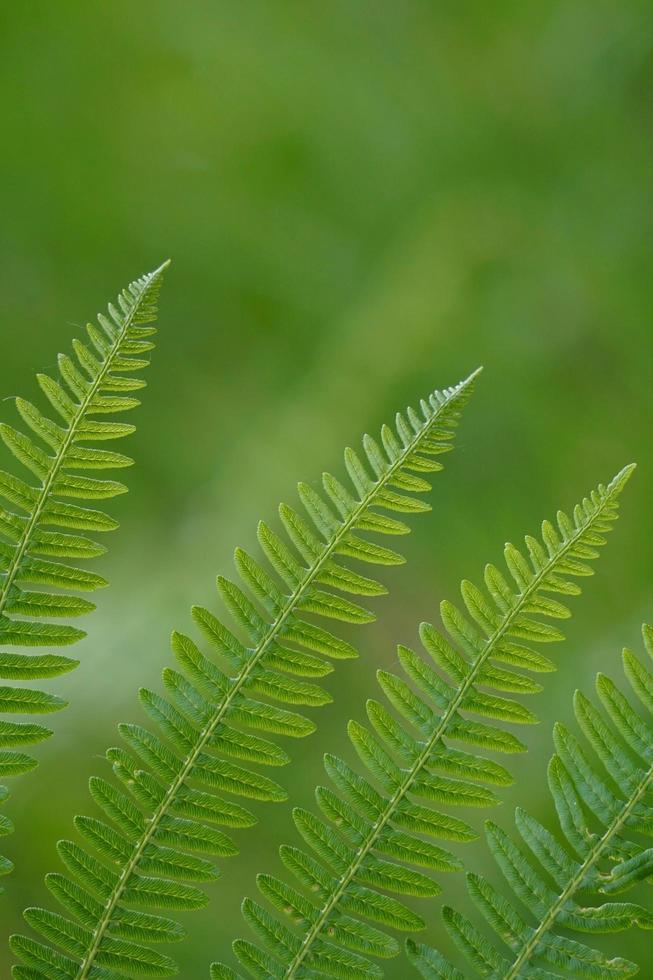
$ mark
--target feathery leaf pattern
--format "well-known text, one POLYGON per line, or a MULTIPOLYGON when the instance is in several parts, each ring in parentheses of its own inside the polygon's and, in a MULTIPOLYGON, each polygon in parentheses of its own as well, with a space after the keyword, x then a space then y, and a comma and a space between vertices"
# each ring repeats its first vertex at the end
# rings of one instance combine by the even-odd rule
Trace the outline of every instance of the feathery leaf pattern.
MULTIPOLYGON (((450 908, 443 909, 444 924, 479 976, 500 980, 516 980, 520 977, 587 977, 605 980, 629 977, 639 972, 636 964, 619 957, 611 957, 559 932, 560 928, 582 933, 614 933, 635 926, 653 930, 653 910, 634 903, 611 899, 644 879, 653 879, 653 848, 640 840, 653 835, 653 673, 631 650, 623 651, 623 668, 638 703, 639 713, 609 677, 598 674, 595 688, 604 713, 578 691, 574 697, 575 716, 596 760, 562 724, 554 728, 555 753, 549 765, 548 778, 564 844, 524 810, 516 809, 516 826, 525 850, 500 828, 489 822, 486 830, 489 847, 507 883, 529 916, 495 890, 488 880, 474 873, 467 876, 468 891, 474 904, 507 949, 498 949, 464 916, 450 908), (599 899, 608 898, 602 905, 587 905, 587 894, 599 899)), ((464 976, 435 949, 408 942, 409 959, 427 980, 464 980, 464 976)), ((648 654, 653 660, 653 630, 644 624, 643 637, 648 654)))
MULTIPOLYGON (((97 324, 87 325, 87 342, 72 340, 74 356, 58 355, 59 379, 37 374, 39 386, 60 420, 56 422, 33 404, 19 397, 14 400, 22 422, 31 434, 2 422, 0 436, 9 450, 31 475, 28 481, 0 470, 0 679, 22 683, 62 675, 76 668, 78 660, 52 653, 34 655, 15 651, 16 647, 69 646, 85 636, 83 629, 51 620, 76 618, 95 609, 93 603, 79 595, 107 585, 105 578, 69 563, 102 555, 107 549, 94 539, 95 534, 117 528, 115 519, 86 503, 107 499, 127 491, 126 485, 87 474, 130 466, 134 460, 108 449, 86 445, 121 438, 135 431, 133 425, 100 418, 129 411, 140 403, 132 394, 146 383, 135 375, 148 365, 157 312, 157 300, 166 264, 132 283, 108 309, 108 316, 98 315, 97 324)), ((36 767, 37 761, 22 748, 45 740, 53 733, 41 724, 0 720, 0 778, 20 775, 36 767)), ((0 714, 49 714, 66 706, 64 699, 43 691, 14 684, 0 686, 0 714)), ((8 818, 2 817, 0 833, 10 833, 13 828, 8 818)), ((11 871, 11 862, 0 857, 0 874, 11 871)), ((2 786, 0 799, 9 794, 2 786)))
POLYGON ((228 856, 237 852, 233 841, 216 826, 246 827, 255 821, 244 807, 224 799, 221 793, 267 801, 283 801, 287 794, 277 782, 239 763, 283 766, 289 757, 277 744, 243 729, 298 737, 311 733, 315 725, 302 715, 276 704, 321 705, 330 698, 314 681, 334 669, 327 659, 354 658, 356 650, 305 615, 365 624, 374 615, 344 595, 377 596, 387 592, 382 584, 348 567, 347 558, 378 566, 403 563, 402 556, 368 538, 367 533, 395 536, 409 532, 406 524, 397 517, 430 509, 419 496, 431 488, 423 476, 443 468, 436 458, 451 448, 459 415, 473 388, 476 373, 457 386, 432 394, 415 409, 397 415, 394 429, 384 425, 380 441, 364 436, 365 463, 353 449, 345 450, 345 463, 354 490, 325 473, 322 493, 303 483, 298 488, 305 515, 283 504, 279 511, 289 542, 266 525, 259 524, 258 539, 270 567, 239 549, 235 561, 241 585, 219 576, 217 588, 241 635, 236 634, 206 609, 195 606, 192 617, 232 675, 227 674, 186 635, 173 634, 173 648, 180 670, 164 670, 165 697, 143 689, 140 701, 160 733, 137 724, 119 727, 125 745, 107 752, 115 774, 134 799, 105 779, 91 779, 91 795, 107 820, 79 816, 74 823, 85 844, 62 841, 58 849, 69 875, 48 875, 48 887, 72 919, 40 909, 28 910, 27 921, 47 942, 15 936, 12 946, 25 965, 13 968, 16 978, 115 978, 133 975, 163 976, 177 972, 174 962, 149 944, 178 939, 182 929, 172 920, 137 908, 188 910, 206 905, 208 898, 193 882, 213 880, 219 874, 213 863, 197 854, 228 856))
MULTIPOLYGON (((419 633, 429 660, 402 646, 397 655, 405 677, 379 670, 378 681, 401 721, 378 700, 367 702, 371 730, 352 721, 349 738, 372 779, 362 776, 341 759, 327 754, 324 765, 334 788, 319 787, 315 793, 322 817, 302 809, 294 810, 295 825, 313 853, 284 845, 280 858, 301 889, 269 875, 259 875, 258 889, 274 909, 290 920, 291 929, 250 898, 243 903, 243 915, 265 946, 240 939, 233 944, 237 959, 252 977, 280 978, 339 977, 356 980, 382 975, 381 969, 367 957, 391 957, 400 951, 396 940, 368 922, 405 931, 423 928, 423 919, 391 895, 435 896, 441 887, 418 867, 439 871, 459 870, 462 862, 431 839, 466 841, 478 836, 467 823, 430 805, 487 806, 498 800, 491 786, 511 783, 509 771, 492 760, 449 747, 452 740, 507 753, 522 751, 524 745, 510 732, 487 724, 485 719, 524 725, 537 720, 530 710, 503 692, 531 694, 541 687, 514 667, 542 673, 555 667, 530 645, 563 639, 561 632, 544 620, 567 618, 569 609, 551 595, 574 596, 581 591, 573 579, 593 573, 587 562, 596 558, 618 513, 618 499, 633 467, 625 467, 606 488, 601 485, 573 511, 573 519, 559 511, 556 528, 546 520, 542 526, 542 541, 526 536, 527 557, 510 543, 504 548, 511 583, 494 565, 485 566, 486 593, 464 580, 461 591, 467 614, 446 600, 440 607, 446 634, 425 623, 419 633)), ((226 968, 214 963, 214 977, 233 975, 226 968)))

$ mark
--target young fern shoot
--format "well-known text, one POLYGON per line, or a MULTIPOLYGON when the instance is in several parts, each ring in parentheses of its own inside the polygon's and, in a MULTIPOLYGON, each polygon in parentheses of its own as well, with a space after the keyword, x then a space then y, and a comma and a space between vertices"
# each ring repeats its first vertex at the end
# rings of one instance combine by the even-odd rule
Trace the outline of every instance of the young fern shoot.
MULTIPOLYGON (((51 621, 76 617, 94 610, 94 605, 78 594, 108 585, 103 577, 68 563, 101 555, 107 550, 88 535, 113 530, 118 523, 105 513, 88 506, 86 502, 107 499, 128 490, 124 484, 86 474, 129 466, 134 460, 113 451, 86 445, 121 438, 134 431, 134 425, 100 418, 128 411, 140 404, 132 393, 146 385, 136 374, 148 366, 157 313, 157 300, 166 264, 132 283, 118 297, 117 306, 109 305, 108 316, 99 315, 97 325, 87 325, 88 342, 73 340, 74 357, 58 355, 59 380, 42 373, 37 376, 40 388, 60 420, 56 422, 28 400, 15 399, 20 418, 31 434, 2 422, 0 436, 14 457, 31 473, 29 481, 0 470, 0 679, 21 682, 50 678, 69 672, 79 664, 75 659, 50 653, 35 655, 16 652, 17 647, 68 646, 85 636, 83 629, 51 621)), ((48 738, 53 733, 41 724, 0 720, 0 778, 20 775, 34 768, 38 762, 21 748, 48 738)), ((61 697, 30 687, 0 686, 0 714, 44 714, 60 710, 66 703, 61 697)), ((0 834, 11 833, 13 826, 5 816, 0 819, 0 834)), ((12 867, 10 860, 0 857, 0 873, 7 873, 12 867)), ((0 786, 0 799, 7 798, 8 790, 0 786)))
POLYGON ((173 634, 173 650, 181 670, 164 670, 167 697, 142 689, 141 703, 161 734, 139 725, 122 725, 119 729, 126 746, 108 750, 113 770, 135 801, 106 779, 91 779, 91 795, 108 820, 79 816, 74 823, 87 846, 61 841, 58 851, 71 877, 55 873, 46 879, 51 892, 73 919, 43 910, 30 910, 27 919, 48 944, 17 935, 11 944, 24 965, 13 968, 18 980, 116 978, 140 974, 163 976, 177 972, 175 962, 149 944, 178 940, 184 932, 175 921, 137 908, 186 910, 205 906, 208 895, 190 882, 212 880, 219 874, 213 863, 193 852, 224 856, 237 853, 233 841, 215 825, 246 827, 256 822, 248 811, 219 793, 274 802, 287 797, 281 785, 231 759, 277 767, 290 761, 284 749, 246 729, 298 737, 314 731, 312 721, 273 702, 321 706, 331 698, 314 681, 333 670, 328 660, 356 657, 356 649, 309 618, 306 614, 362 624, 374 619, 371 612, 342 594, 375 597, 387 592, 381 583, 348 567, 347 558, 378 565, 397 565, 405 560, 398 553, 372 541, 366 534, 401 535, 410 529, 397 517, 430 509, 419 496, 431 488, 423 476, 443 468, 436 457, 450 449, 461 412, 473 388, 476 373, 453 388, 434 392, 419 408, 397 416, 394 430, 384 425, 380 443, 368 436, 364 437, 365 464, 351 448, 344 453, 353 490, 328 473, 323 476, 324 495, 306 484, 298 485, 305 516, 283 504, 279 511, 289 542, 262 523, 257 536, 270 568, 239 549, 234 559, 242 585, 220 577, 217 587, 245 642, 203 607, 192 609, 197 624, 231 674, 227 674, 186 636, 173 634))
MULTIPOLYGON (((628 699, 608 677, 598 674, 595 686, 604 714, 578 691, 574 700, 576 718, 597 759, 593 759, 572 733, 559 723, 553 732, 556 752, 549 765, 548 780, 560 823, 560 834, 556 837, 523 809, 516 809, 516 826, 526 851, 515 844, 511 837, 491 822, 487 826, 487 842, 509 888, 514 892, 519 904, 502 896, 486 878, 470 873, 467 877, 468 894, 502 944, 498 949, 467 917, 447 907, 443 911, 445 926, 478 975, 503 980, 517 980, 521 977, 590 977, 602 980, 630 977, 638 973, 638 965, 620 957, 612 957, 562 933, 561 929, 584 933, 617 933, 635 925, 653 930, 653 908, 612 898, 653 874, 653 849, 644 840, 653 836, 653 673, 633 652, 624 650, 623 667, 641 714, 634 710, 628 699), (594 900, 609 899, 599 905, 587 905, 589 895, 594 900)), ((426 980, 465 980, 464 975, 434 949, 408 941, 408 957, 426 980)), ((642 630, 648 655, 653 659, 653 629, 645 625, 642 630)))
MULTIPOLYGON (((455 806, 488 806, 498 801, 490 786, 511 783, 510 773, 492 760, 451 748, 452 741, 507 753, 522 751, 524 747, 514 734, 477 719, 494 719, 501 723, 526 724, 538 720, 526 706, 497 692, 534 693, 542 688, 527 675, 512 667, 540 673, 553 670, 555 665, 530 645, 564 639, 561 632, 543 619, 569 617, 569 609, 552 595, 574 596, 581 591, 573 579, 593 572, 587 562, 596 558, 618 513, 618 500, 633 467, 626 467, 605 487, 601 485, 573 511, 573 519, 559 511, 556 528, 546 520, 542 526, 542 540, 526 536, 527 555, 508 543, 504 551, 509 578, 492 564, 485 567, 485 593, 466 580, 460 587, 467 616, 449 601, 440 606, 446 634, 425 623, 419 633, 429 660, 402 646, 397 653, 405 678, 380 670, 378 681, 401 721, 379 701, 370 700, 366 708, 373 731, 351 721, 348 734, 370 777, 363 776, 338 757, 325 755, 325 768, 334 788, 318 787, 316 796, 323 818, 300 808, 294 811, 295 825, 313 853, 283 845, 281 859, 301 888, 266 874, 258 876, 259 891, 275 909, 290 920, 288 927, 254 900, 244 900, 243 915, 265 945, 239 939, 233 945, 238 960, 252 977, 280 980, 326 976, 360 980, 383 975, 370 957, 392 957, 400 951, 395 938, 368 922, 410 932, 424 927, 423 920, 393 895, 435 896, 441 890, 436 880, 413 866, 444 872, 462 868, 459 858, 431 840, 469 841, 477 836, 467 823, 420 800, 455 806)), ((213 979, 235 980, 238 975, 229 968, 213 964, 213 979)))

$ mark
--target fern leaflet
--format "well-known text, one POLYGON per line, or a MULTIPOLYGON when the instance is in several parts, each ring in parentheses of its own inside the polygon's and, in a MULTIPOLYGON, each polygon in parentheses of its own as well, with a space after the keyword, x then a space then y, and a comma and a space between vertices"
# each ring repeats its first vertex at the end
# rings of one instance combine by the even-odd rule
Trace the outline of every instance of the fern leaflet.
POLYGON ((306 613, 360 624, 374 619, 370 611, 341 594, 377 596, 387 591, 380 583, 348 567, 343 558, 379 565, 403 563, 403 557, 365 537, 366 532, 400 536, 410 529, 392 513, 404 515, 430 509, 417 495, 431 489, 423 475, 443 468, 435 457, 450 449, 460 413, 473 388, 476 374, 452 388, 433 393, 420 409, 397 415, 395 429, 383 426, 380 443, 368 436, 363 439, 366 463, 350 448, 344 455, 354 492, 328 473, 323 476, 324 496, 305 483, 297 488, 307 516, 283 504, 279 513, 291 546, 264 523, 259 525, 258 540, 275 576, 257 560, 238 548, 234 559, 243 587, 219 576, 218 589, 246 643, 205 608, 193 608, 195 622, 233 673, 230 677, 185 635, 173 634, 173 649, 181 670, 164 670, 167 698, 143 689, 140 701, 164 737, 138 725, 121 725, 120 732, 128 748, 111 748, 107 754, 116 775, 135 797, 135 803, 105 779, 91 779, 91 794, 110 822, 81 816, 75 822, 90 851, 73 842, 60 842, 59 853, 71 876, 50 875, 46 881, 58 901, 77 921, 41 909, 28 912, 29 923, 54 947, 23 937, 13 937, 13 948, 25 965, 15 967, 16 977, 101 978, 108 970, 113 980, 136 972, 158 977, 176 972, 174 961, 145 944, 178 939, 182 930, 173 920, 134 910, 133 906, 182 910, 203 907, 208 900, 205 892, 187 882, 214 879, 219 872, 211 862, 193 852, 225 856, 237 853, 232 839, 212 825, 251 826, 255 820, 246 809, 219 796, 214 790, 261 800, 282 801, 287 795, 279 784, 231 759, 278 767, 290 760, 278 745, 242 729, 253 729, 296 737, 310 734, 315 725, 303 716, 273 703, 320 705, 331 699, 313 680, 333 670, 328 660, 355 657, 355 648, 306 617, 306 613))
MULTIPOLYGON (((629 977, 639 972, 636 964, 619 957, 612 957, 558 932, 562 929, 585 933, 613 933, 634 926, 653 930, 653 910, 628 902, 610 900, 599 906, 587 906, 585 895, 614 896, 653 874, 653 847, 646 848, 636 839, 640 834, 653 838, 653 673, 629 650, 623 651, 623 668, 648 722, 644 721, 614 683, 604 675, 597 676, 596 691, 609 720, 578 691, 573 704, 579 725, 601 764, 597 766, 571 732, 558 723, 553 731, 556 752, 549 765, 548 779, 566 846, 523 809, 516 810, 516 826, 527 851, 526 855, 503 830, 488 822, 487 842, 509 886, 537 924, 533 925, 483 877, 471 873, 466 878, 471 899, 508 949, 499 951, 466 917, 448 907, 443 910, 444 924, 479 975, 504 980, 516 980, 520 977, 591 977, 600 980, 629 977)), ((435 950, 409 942, 408 955, 423 977, 456 980, 463 976, 435 950)), ((653 659, 653 629, 643 626, 644 643, 653 659)))
MULTIPOLYGON (((476 718, 521 724, 537 721, 530 709, 496 692, 533 693, 541 689, 529 676, 500 664, 538 672, 554 670, 554 664, 529 645, 564 639, 561 633, 542 618, 566 618, 570 611, 551 594, 574 595, 581 591, 572 579, 592 573, 588 561, 596 558, 618 512, 618 499, 633 467, 626 467, 607 487, 601 486, 573 510, 573 519, 559 511, 557 531, 548 520, 542 524, 542 542, 528 535, 525 543, 530 561, 516 547, 506 544, 505 557, 512 583, 492 564, 485 568, 486 594, 466 580, 460 588, 468 616, 450 602, 442 602, 441 613, 448 636, 425 623, 420 630, 422 642, 434 665, 405 647, 399 647, 399 661, 407 679, 379 670, 378 679, 387 698, 408 725, 404 725, 378 700, 366 705, 373 732, 353 721, 348 728, 352 745, 374 780, 363 777, 338 756, 326 755, 325 768, 336 790, 320 786, 315 794, 325 820, 299 808, 294 811, 295 825, 315 855, 284 845, 281 860, 299 883, 321 900, 318 907, 299 890, 270 875, 259 875, 258 887, 269 903, 301 930, 301 936, 283 924, 258 903, 247 898, 243 904, 244 916, 266 948, 238 939, 233 948, 240 963, 253 977, 291 978, 329 976, 358 980, 383 974, 368 956, 389 957, 400 952, 395 939, 360 919, 406 931, 422 928, 423 920, 401 902, 383 892, 427 897, 440 893, 439 885, 414 865, 440 871, 458 870, 462 864, 452 853, 421 836, 465 842, 477 836, 467 823, 418 801, 425 800, 457 806, 486 806, 498 801, 490 786, 511 783, 509 772, 494 761, 451 748, 449 742, 464 742, 509 754, 525 748, 513 734, 476 718)), ((214 963, 214 977, 236 975, 214 963)))
MULTIPOLYGON (((0 424, 0 435, 10 452, 36 479, 36 484, 0 470, 0 679, 21 682, 54 677, 70 671, 79 664, 74 658, 54 654, 30 655, 16 652, 15 647, 67 646, 80 640, 86 633, 71 625, 51 621, 76 617, 94 610, 94 605, 78 594, 106 586, 104 578, 67 562, 102 555, 107 549, 87 535, 116 529, 118 523, 105 513, 87 506, 85 502, 110 498, 127 490, 123 483, 87 476, 86 472, 127 467, 134 462, 127 456, 85 444, 120 438, 134 431, 134 426, 122 422, 98 420, 95 416, 122 413, 140 404, 131 394, 146 383, 135 375, 148 365, 157 310, 156 305, 166 264, 132 283, 118 298, 118 306, 109 305, 108 316, 98 315, 98 325, 87 325, 88 343, 73 340, 74 358, 59 354, 59 380, 42 373, 37 376, 41 390, 62 422, 55 422, 30 402, 16 397, 19 416, 35 438, 5 423, 0 424)), ((0 777, 18 776, 34 768, 38 762, 21 748, 48 738, 53 733, 43 725, 0 720, 0 777)), ((45 714, 60 710, 67 703, 59 697, 30 687, 0 686, 0 713, 45 714)), ((6 817, 1 818, 0 833, 10 833, 14 827, 6 817)), ((8 873, 13 866, 7 858, 0 858, 0 873, 8 873)), ((0 798, 5 799, 9 792, 2 786, 0 798)))

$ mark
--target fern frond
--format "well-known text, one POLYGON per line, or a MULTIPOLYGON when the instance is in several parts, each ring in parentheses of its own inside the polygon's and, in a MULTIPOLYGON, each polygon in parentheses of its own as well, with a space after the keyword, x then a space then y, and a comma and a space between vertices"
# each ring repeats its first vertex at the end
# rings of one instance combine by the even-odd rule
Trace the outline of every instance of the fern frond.
POLYGON ((294 810, 295 825, 313 853, 283 846, 280 858, 300 887, 266 875, 258 876, 258 888, 270 904, 290 921, 285 925, 248 898, 242 907, 245 918, 264 943, 264 949, 242 939, 233 943, 237 958, 251 976, 280 978, 329 976, 358 980, 383 974, 368 957, 391 957, 400 951, 395 939, 367 922, 408 932, 423 927, 423 920, 393 895, 435 896, 441 887, 420 869, 451 871, 462 868, 460 860, 433 840, 469 841, 477 836, 467 822, 439 810, 434 804, 480 808, 498 802, 493 787, 511 783, 510 772, 493 760, 450 747, 457 741, 508 754, 525 748, 512 732, 487 724, 486 719, 522 725, 537 721, 531 710, 504 693, 532 694, 542 688, 518 668, 539 673, 555 667, 531 646, 564 638, 546 619, 563 619, 571 613, 554 595, 572 596, 581 592, 574 579, 593 573, 587 562, 596 559, 618 511, 618 499, 633 467, 626 467, 607 487, 601 486, 573 510, 573 519, 559 511, 556 528, 546 520, 542 526, 542 540, 526 536, 526 554, 510 544, 504 548, 508 577, 492 564, 485 567, 485 592, 465 580, 460 588, 467 613, 446 600, 440 607, 446 634, 425 623, 419 631, 427 659, 402 646, 397 653, 404 676, 378 671, 380 686, 401 720, 379 701, 368 701, 367 710, 372 730, 351 721, 348 735, 368 774, 362 775, 337 756, 326 755, 325 768, 334 788, 318 787, 316 796, 322 817, 301 809, 294 810))
POLYGON ((457 421, 474 385, 474 375, 455 387, 433 393, 418 411, 397 414, 395 429, 383 426, 380 444, 368 435, 363 439, 365 462, 350 448, 344 452, 351 488, 325 473, 322 493, 305 483, 298 486, 305 514, 283 504, 279 511, 288 541, 262 523, 257 534, 268 565, 238 549, 235 558, 240 584, 219 576, 217 587, 238 629, 239 636, 205 608, 193 608, 195 621, 230 675, 185 635, 173 634, 173 648, 180 670, 164 670, 165 697, 143 689, 140 701, 159 732, 135 724, 120 726, 125 746, 107 752, 114 772, 135 800, 104 779, 91 780, 91 793, 106 819, 78 817, 75 824, 86 845, 63 841, 58 849, 70 876, 50 875, 47 880, 52 892, 73 920, 37 909, 27 913, 28 921, 50 945, 15 936, 12 946, 27 968, 16 967, 16 976, 65 976, 85 980, 110 974, 113 979, 139 972, 155 977, 176 972, 174 962, 151 948, 150 943, 178 939, 179 926, 171 919, 133 910, 133 906, 182 910, 203 907, 209 899, 194 883, 217 878, 215 865, 199 854, 226 856, 237 853, 235 845, 217 826, 246 827, 256 822, 248 811, 218 794, 272 801, 284 800, 287 795, 279 784, 241 762, 279 767, 289 761, 283 748, 245 729, 297 737, 313 732, 313 722, 280 704, 319 705, 331 699, 314 681, 333 670, 329 660, 356 657, 356 649, 311 619, 311 615, 346 622, 369 622, 374 614, 345 596, 377 596, 387 591, 381 583, 350 568, 347 558, 375 565, 396 565, 404 558, 370 539, 366 534, 398 535, 410 529, 392 514, 413 514, 430 508, 418 495, 431 488, 423 476, 442 469, 437 457, 451 448, 457 421))
MULTIPOLYGON (((118 522, 87 502, 107 499, 127 491, 125 484, 97 477, 97 472, 130 466, 134 460, 114 451, 87 445, 123 437, 134 431, 134 425, 97 418, 122 413, 140 404, 132 393, 146 385, 136 374, 149 365, 148 352, 153 348, 158 296, 166 264, 132 283, 108 309, 108 316, 99 315, 97 325, 87 325, 87 341, 72 340, 74 356, 58 355, 59 377, 37 374, 39 386, 60 420, 56 421, 22 397, 15 400, 24 429, 0 423, 0 436, 17 461, 31 474, 28 481, 0 470, 0 679, 21 683, 58 676, 74 669, 79 661, 63 655, 18 653, 16 647, 69 646, 85 636, 83 629, 51 620, 76 618, 93 610, 95 605, 80 595, 106 585, 105 578, 76 566, 77 561, 102 555, 107 549, 94 539, 96 533, 114 530, 118 522)), ((35 759, 22 750, 51 736, 50 729, 33 723, 0 721, 0 778, 23 774, 38 765, 35 759)), ((45 714, 60 710, 67 703, 59 697, 31 687, 0 685, 0 714, 45 714)), ((0 858, 0 873, 12 870, 10 861, 0 858)), ((11 833, 11 823, 3 817, 2 832, 11 833)))
MULTIPOLYGON (((516 980, 520 977, 589 977, 605 980, 632 976, 638 972, 638 965, 619 957, 610 957, 580 941, 568 938, 561 930, 589 933, 614 933, 636 926, 653 930, 653 909, 611 898, 653 875, 653 847, 643 845, 640 838, 653 836, 653 673, 629 650, 623 652, 623 666, 641 714, 634 710, 627 698, 608 677, 598 674, 595 688, 604 713, 577 691, 573 706, 581 729, 596 758, 560 723, 553 729, 556 752, 549 765, 548 777, 564 844, 524 810, 516 810, 516 825, 524 847, 517 846, 508 834, 492 823, 487 824, 487 842, 507 883, 527 913, 506 899, 483 877, 469 873, 467 880, 470 897, 505 947, 498 949, 464 916, 447 907, 442 911, 445 925, 478 974, 502 980, 516 980), (587 905, 588 896, 609 900, 600 905, 587 905)), ((408 956, 425 978, 454 978, 462 975, 435 950, 409 942, 408 956)), ((648 655, 653 659, 653 629, 645 625, 642 630, 648 655)))

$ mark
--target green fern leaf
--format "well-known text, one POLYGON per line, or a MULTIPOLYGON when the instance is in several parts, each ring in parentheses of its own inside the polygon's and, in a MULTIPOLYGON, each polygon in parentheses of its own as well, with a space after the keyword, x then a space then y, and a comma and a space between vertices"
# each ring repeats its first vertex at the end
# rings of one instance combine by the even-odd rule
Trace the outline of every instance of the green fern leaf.
MULTIPOLYGON (((562 724, 554 727, 555 754, 550 763, 548 777, 564 844, 521 808, 516 810, 516 826, 524 847, 517 846, 508 834, 492 823, 487 824, 488 845, 508 885, 528 913, 527 917, 494 889, 487 879, 470 873, 467 877, 469 896, 504 945, 499 950, 483 937, 467 918, 448 908, 443 911, 445 925, 478 974, 502 980, 516 980, 520 977, 591 977, 603 980, 633 976, 639 971, 637 965, 619 957, 610 957, 580 941, 566 937, 561 929, 584 933, 614 933, 636 926, 653 930, 653 908, 612 898, 653 875, 653 849, 641 840, 653 837, 653 700, 653 673, 628 649, 623 654, 624 670, 647 722, 609 678, 598 674, 596 689, 603 713, 578 691, 573 703, 577 720, 595 759, 562 724), (606 900, 601 905, 587 905, 587 894, 606 900)), ((425 978, 462 976, 436 950, 409 941, 408 957, 425 978)), ((642 627, 647 652, 653 660, 653 629, 642 627)))
POLYGON ((529 646, 562 638, 542 617, 562 619, 569 611, 550 595, 577 595, 576 577, 588 573, 584 563, 596 557, 618 513, 618 499, 633 467, 627 467, 606 487, 600 486, 573 511, 573 520, 559 512, 557 531, 545 521, 541 541, 526 537, 526 555, 510 544, 504 550, 512 583, 495 566, 486 567, 487 594, 466 581, 461 588, 466 614, 448 601, 440 606, 446 634, 425 623, 419 630, 427 659, 402 646, 397 653, 404 676, 379 670, 379 683, 401 721, 379 701, 368 701, 370 728, 351 722, 348 737, 367 771, 364 777, 337 756, 325 755, 325 769, 336 791, 320 786, 316 793, 321 817, 296 808, 294 822, 313 854, 286 848, 280 852, 285 866, 312 896, 312 902, 277 879, 259 878, 260 891, 296 928, 281 943, 272 941, 271 932, 281 926, 256 929, 266 949, 238 939, 234 946, 236 956, 249 975, 286 978, 325 976, 361 978, 380 975, 380 970, 368 957, 395 955, 397 946, 387 937, 386 945, 369 936, 361 919, 402 930, 420 929, 425 923, 399 900, 381 893, 433 897, 441 888, 428 872, 460 870, 461 861, 433 840, 469 841, 477 835, 466 822, 439 809, 439 805, 482 808, 498 801, 494 787, 511 783, 509 771, 492 760, 450 747, 452 740, 510 753, 524 749, 515 736, 486 723, 485 719, 526 725, 536 720, 532 712, 503 692, 532 693, 540 688, 529 677, 499 665, 506 664, 540 672, 554 668, 529 646), (343 918, 359 923, 357 929, 341 930, 343 918), (291 897, 285 905, 270 897, 270 891, 291 897))
MULTIPOLYGON (((88 342, 73 341, 74 358, 59 354, 59 380, 38 374, 39 386, 60 420, 55 421, 31 403, 17 397, 16 405, 26 432, 1 422, 0 435, 6 447, 30 474, 29 482, 0 470, 0 680, 27 682, 59 676, 74 669, 79 661, 58 654, 33 655, 11 651, 7 647, 69 646, 86 635, 82 629, 50 620, 78 617, 95 609, 92 602, 70 592, 91 591, 108 584, 102 577, 68 562, 100 556, 107 549, 89 535, 114 529, 118 522, 85 502, 110 498, 127 490, 123 483, 89 476, 85 473, 127 467, 134 461, 119 453, 85 444, 123 437, 132 432, 135 426, 120 422, 96 420, 96 416, 123 412, 139 404, 134 398, 124 398, 122 392, 140 390, 146 383, 135 375, 150 363, 146 356, 153 347, 157 299, 167 263, 133 283, 118 296, 118 306, 109 305, 109 316, 98 316, 98 326, 87 326, 88 342), (55 592, 33 586, 55 587, 55 592)), ((34 744, 50 737, 50 730, 40 725, 0 721, 0 778, 19 775, 36 767, 36 760, 14 747, 34 744)), ((32 688, 0 686, 0 713, 41 714, 57 711, 66 706, 64 699, 32 688)), ((3 860, 0 871, 11 871, 11 863, 3 860)), ((3 833, 10 832, 11 824, 3 817, 3 833)))
MULTIPOLYGON (((72 919, 66 929, 78 936, 78 925, 88 931, 74 947, 51 929, 48 918, 30 911, 29 921, 47 944, 16 936, 12 946, 24 965, 44 976, 64 975, 81 979, 131 976, 138 958, 139 972, 156 977, 171 972, 148 943, 169 937, 170 923, 143 926, 144 942, 122 954, 114 938, 133 906, 182 910, 203 907, 209 899, 201 889, 184 882, 208 880, 218 874, 204 859, 187 855, 196 850, 223 856, 236 852, 235 845, 213 825, 250 826, 256 821, 246 809, 223 798, 223 793, 259 800, 282 801, 287 795, 278 783, 240 762, 279 766, 288 761, 287 753, 257 733, 302 737, 315 729, 309 718, 270 701, 293 705, 320 705, 330 699, 313 680, 333 670, 328 660, 355 657, 355 648, 305 616, 307 612, 346 622, 367 622, 374 616, 338 593, 371 597, 385 593, 384 586, 342 564, 349 557, 371 564, 398 564, 403 558, 359 535, 366 532, 396 535, 409 529, 386 514, 420 512, 429 506, 415 495, 430 487, 417 473, 434 473, 442 468, 437 457, 451 448, 458 420, 474 384, 476 373, 458 386, 433 393, 419 408, 397 416, 394 431, 385 425, 381 434, 382 449, 367 436, 364 442, 366 463, 351 449, 344 454, 352 489, 327 474, 323 479, 324 495, 300 483, 304 515, 283 504, 279 511, 288 539, 261 523, 258 538, 270 567, 239 549, 234 556, 241 584, 219 576, 216 586, 238 629, 235 633, 205 608, 195 607, 192 617, 230 673, 226 673, 188 637, 175 633, 171 644, 180 670, 164 670, 165 697, 143 689, 140 702, 159 732, 134 724, 119 726, 125 747, 108 750, 113 771, 136 801, 106 782, 92 782, 91 793, 107 821, 79 817, 75 825, 86 843, 61 842, 59 852, 70 876, 47 879, 52 892, 72 919)), ((286 938, 253 910, 260 929, 270 929, 281 944, 286 938)))

